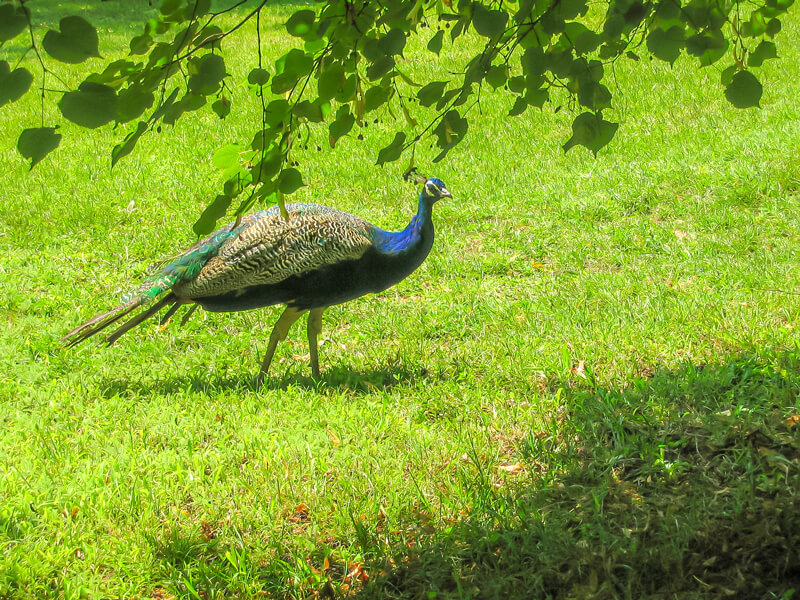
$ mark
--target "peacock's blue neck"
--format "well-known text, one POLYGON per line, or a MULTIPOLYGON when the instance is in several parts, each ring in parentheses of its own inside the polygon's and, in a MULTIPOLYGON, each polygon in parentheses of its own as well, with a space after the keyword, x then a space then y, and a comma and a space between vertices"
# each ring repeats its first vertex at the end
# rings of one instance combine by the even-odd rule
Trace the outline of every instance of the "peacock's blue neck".
POLYGON ((373 243, 379 252, 389 255, 398 255, 427 246, 429 250, 433 240, 432 207, 433 202, 421 193, 417 212, 406 228, 396 232, 389 232, 376 227, 372 233, 373 243))

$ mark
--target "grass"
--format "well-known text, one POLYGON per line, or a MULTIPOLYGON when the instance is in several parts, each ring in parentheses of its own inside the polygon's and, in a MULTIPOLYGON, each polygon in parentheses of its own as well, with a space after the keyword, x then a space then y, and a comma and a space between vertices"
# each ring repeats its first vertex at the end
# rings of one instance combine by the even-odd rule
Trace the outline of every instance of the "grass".
MULTIPOLYGON (((133 154, 109 171, 109 151, 122 132, 79 132, 46 107, 45 123, 61 123, 66 135, 57 154, 29 172, 13 148, 20 129, 40 124, 36 95, 1 109, 0 158, 5 183, 0 213, 0 432, 0 598, 595 598, 793 598, 800 589, 799 366, 800 108, 800 31, 793 11, 778 38, 781 59, 764 65, 762 109, 737 112, 723 100, 716 67, 699 71, 689 59, 618 64, 613 119, 622 123, 614 142, 595 159, 582 150, 560 151, 570 132, 570 106, 555 114, 559 101, 513 120, 504 117, 513 99, 485 94, 467 139, 444 164, 430 164, 435 151, 422 147, 416 157, 423 171, 443 178, 457 199, 436 205, 437 242, 419 272, 386 293, 354 301, 325 313, 321 381, 310 379, 303 328, 298 326, 278 352, 269 384, 259 391, 250 386, 277 310, 195 317, 184 329, 144 325, 110 349, 91 342, 73 351, 60 350, 57 338, 89 316, 108 308, 158 260, 191 244, 191 224, 222 182, 208 160, 215 147, 245 138, 259 107, 241 88, 249 66, 241 40, 228 47, 239 115, 220 122, 210 111, 143 140, 133 154)), ((390 140, 394 119, 381 114, 379 122, 338 143, 336 153, 310 146, 296 155, 309 183, 296 197, 344 208, 390 229, 405 225, 415 205, 414 192, 399 179, 399 167, 373 168, 376 151, 390 140)), ((94 4, 88 16, 102 29, 101 54, 114 58, 146 3, 94 4)), ((279 26, 294 6, 277 5, 270 14, 267 43, 276 55, 286 44, 279 26)), ((442 68, 409 51, 406 66, 414 78, 440 78, 442 68)), ((73 84, 78 75, 54 65, 73 84)))

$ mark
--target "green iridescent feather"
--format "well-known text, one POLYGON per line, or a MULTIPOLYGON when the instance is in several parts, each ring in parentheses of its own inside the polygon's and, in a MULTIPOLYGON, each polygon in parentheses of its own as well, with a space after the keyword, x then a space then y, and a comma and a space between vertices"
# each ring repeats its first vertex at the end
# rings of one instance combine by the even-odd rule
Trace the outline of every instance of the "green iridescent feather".
POLYGON ((195 278, 210 259, 217 255, 223 243, 242 229, 241 227, 234 229, 222 230, 214 234, 171 262, 149 277, 136 289, 125 294, 120 301, 128 303, 135 299, 140 299, 146 303, 154 299, 160 294, 170 289, 177 283, 195 278))

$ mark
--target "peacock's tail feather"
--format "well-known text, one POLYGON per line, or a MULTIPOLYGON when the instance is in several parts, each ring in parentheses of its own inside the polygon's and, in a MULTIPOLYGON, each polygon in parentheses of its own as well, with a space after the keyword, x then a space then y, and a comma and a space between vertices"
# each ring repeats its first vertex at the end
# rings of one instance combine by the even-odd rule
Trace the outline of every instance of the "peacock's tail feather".
POLYGON ((229 225, 208 238, 203 240, 147 278, 141 285, 124 295, 121 300, 123 304, 142 298, 146 303, 154 299, 162 293, 172 288, 178 283, 194 279, 210 259, 216 256, 224 242, 239 231, 241 227, 234 230, 229 225))
MULTIPOLYGON (((146 306, 165 292, 170 292, 151 307, 126 322, 114 331, 107 339, 109 345, 115 342, 121 335, 155 314, 165 306, 171 306, 162 320, 162 324, 167 322, 185 301, 170 291, 176 284, 194 279, 210 259, 216 256, 224 242, 239 231, 228 226, 196 244, 186 252, 167 264, 136 288, 123 296, 119 305, 113 309, 89 320, 64 336, 61 340, 67 347, 72 347, 100 332, 125 317, 138 308, 146 306)), ((185 316, 181 324, 185 323, 189 315, 185 316)))
MULTIPOLYGON (((165 306, 183 303, 172 293, 170 293, 146 310, 126 322, 109 335, 106 341, 109 346, 113 344, 118 338, 131 329, 157 313, 165 306)), ((173 313, 172 309, 170 307, 170 313, 173 313)))

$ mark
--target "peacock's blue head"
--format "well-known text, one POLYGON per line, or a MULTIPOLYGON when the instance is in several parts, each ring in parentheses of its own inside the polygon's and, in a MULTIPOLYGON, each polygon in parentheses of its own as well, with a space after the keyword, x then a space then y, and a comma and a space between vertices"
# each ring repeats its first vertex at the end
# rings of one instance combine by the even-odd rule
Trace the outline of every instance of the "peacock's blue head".
POLYGON ((443 181, 437 178, 430 178, 425 181, 421 195, 422 199, 433 203, 443 198, 452 198, 451 194, 447 189, 443 181))

